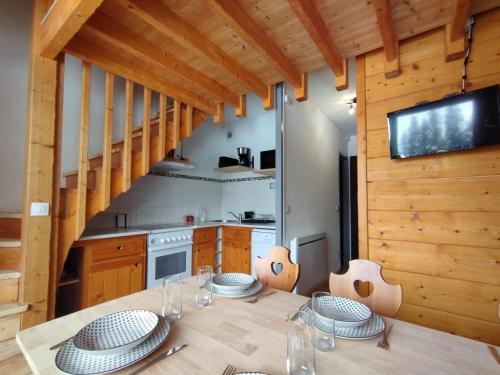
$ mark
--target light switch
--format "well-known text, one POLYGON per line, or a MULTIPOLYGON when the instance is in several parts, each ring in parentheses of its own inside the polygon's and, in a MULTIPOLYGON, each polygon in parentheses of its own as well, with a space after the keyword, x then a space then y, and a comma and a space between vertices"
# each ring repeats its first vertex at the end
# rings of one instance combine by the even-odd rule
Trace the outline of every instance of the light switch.
POLYGON ((47 202, 32 202, 31 205, 31 216, 49 216, 49 203, 47 202))
POLYGON ((270 190, 275 190, 275 182, 270 182, 270 190))

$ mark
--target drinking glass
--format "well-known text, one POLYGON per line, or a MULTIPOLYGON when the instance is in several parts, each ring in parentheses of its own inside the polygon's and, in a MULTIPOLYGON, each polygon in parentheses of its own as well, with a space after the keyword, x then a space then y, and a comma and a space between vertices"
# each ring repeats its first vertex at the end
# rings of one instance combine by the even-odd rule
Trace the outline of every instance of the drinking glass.
POLYGON ((162 316, 171 320, 176 320, 181 318, 182 312, 182 300, 180 284, 180 279, 177 275, 163 278, 162 299, 162 316))
POLYGON ((314 327, 313 322, 314 320, 307 317, 307 313, 302 311, 297 311, 291 312, 287 315, 287 375, 315 375, 315 348, 313 344, 314 327))
POLYGON ((317 349, 324 352, 333 351, 335 344, 335 325, 334 296, 326 292, 314 292, 312 295, 312 308, 315 326, 314 335, 314 344, 317 349))
POLYGON ((212 270, 212 266, 201 266, 198 268, 197 285, 196 294, 195 299, 197 304, 201 306, 209 306, 212 302, 212 291, 211 286, 212 270))

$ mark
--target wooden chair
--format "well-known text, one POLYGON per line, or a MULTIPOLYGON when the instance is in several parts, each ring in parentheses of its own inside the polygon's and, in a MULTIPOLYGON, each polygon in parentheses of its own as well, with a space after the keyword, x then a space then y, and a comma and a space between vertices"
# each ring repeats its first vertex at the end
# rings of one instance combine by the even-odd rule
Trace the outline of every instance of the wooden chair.
POLYGON ((366 305, 375 313, 389 317, 394 317, 399 310, 402 302, 402 290, 401 285, 391 285, 385 282, 381 274, 381 267, 376 263, 367 260, 357 259, 349 262, 349 267, 348 272, 342 275, 331 273, 329 282, 330 292, 334 295, 350 298, 366 305), (367 297, 362 297, 357 291, 355 285, 356 281, 361 282, 369 282, 373 285, 373 289, 367 297))
POLYGON ((258 278, 263 284, 265 286, 289 292, 293 290, 298 280, 300 266, 291 262, 290 257, 290 250, 283 247, 272 247, 266 258, 257 257, 255 261, 255 272, 258 278), (278 273, 275 266, 281 264, 281 272, 278 273))

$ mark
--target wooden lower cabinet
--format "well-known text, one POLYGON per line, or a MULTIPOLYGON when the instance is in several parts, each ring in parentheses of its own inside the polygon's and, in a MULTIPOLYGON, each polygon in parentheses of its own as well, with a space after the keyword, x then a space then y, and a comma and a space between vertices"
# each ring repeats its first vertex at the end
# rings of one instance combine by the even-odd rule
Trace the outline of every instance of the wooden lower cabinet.
POLYGON ((251 228, 235 227, 223 227, 222 258, 222 272, 237 272, 249 274, 251 273, 251 244, 250 240, 251 236, 251 228))
POLYGON ((85 308, 143 290, 144 290, 145 284, 146 236, 131 236, 117 238, 88 241, 88 243, 82 242, 83 248, 82 260, 79 272, 81 280, 80 302, 81 308, 85 308))
POLYGON ((216 241, 216 235, 217 227, 211 227, 209 228, 202 228, 194 230, 193 239, 194 237, 192 260, 192 274, 195 275, 197 274, 198 267, 208 265, 212 266, 212 269, 215 270, 215 263, 216 241))

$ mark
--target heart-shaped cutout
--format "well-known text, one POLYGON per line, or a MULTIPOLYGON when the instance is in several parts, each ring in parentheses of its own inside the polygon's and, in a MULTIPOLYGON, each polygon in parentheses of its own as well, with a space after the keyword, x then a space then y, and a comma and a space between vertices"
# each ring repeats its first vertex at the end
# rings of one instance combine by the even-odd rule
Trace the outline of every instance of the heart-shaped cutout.
POLYGON ((360 297, 365 298, 369 296, 373 293, 374 289, 374 284, 369 281, 355 280, 354 283, 354 288, 360 297))
POLYGON ((283 270, 283 264, 278 262, 272 262, 271 265, 271 269, 274 274, 275 275, 279 275, 283 270))

